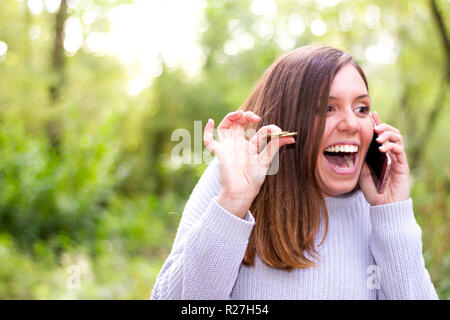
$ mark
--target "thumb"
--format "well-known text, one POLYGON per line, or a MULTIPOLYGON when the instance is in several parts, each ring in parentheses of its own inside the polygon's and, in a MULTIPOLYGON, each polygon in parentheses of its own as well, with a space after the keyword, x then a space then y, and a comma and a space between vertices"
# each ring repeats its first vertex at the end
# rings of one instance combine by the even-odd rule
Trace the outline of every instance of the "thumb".
POLYGON ((295 139, 291 137, 282 137, 280 138, 272 139, 259 154, 258 156, 260 163, 264 164, 268 169, 281 146, 295 142, 295 139))
POLYGON ((376 187, 366 162, 364 162, 363 165, 360 175, 359 180, 359 184, 361 189, 365 195, 374 194, 376 194, 376 187))

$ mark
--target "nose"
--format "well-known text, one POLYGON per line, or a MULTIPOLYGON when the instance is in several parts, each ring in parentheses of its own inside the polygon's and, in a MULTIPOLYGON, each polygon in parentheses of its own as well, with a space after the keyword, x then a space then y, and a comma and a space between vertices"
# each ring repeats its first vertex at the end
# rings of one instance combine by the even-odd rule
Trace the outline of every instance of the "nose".
POLYGON ((345 112, 347 113, 343 114, 338 126, 339 131, 347 132, 350 133, 354 133, 358 131, 359 129, 359 123, 356 116, 353 112, 345 112))

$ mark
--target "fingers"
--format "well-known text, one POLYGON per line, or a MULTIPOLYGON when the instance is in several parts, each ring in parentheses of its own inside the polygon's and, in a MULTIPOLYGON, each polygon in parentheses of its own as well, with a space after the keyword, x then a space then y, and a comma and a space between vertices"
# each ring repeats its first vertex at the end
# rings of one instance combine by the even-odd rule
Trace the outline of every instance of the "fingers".
POLYGON ((271 139, 271 140, 266 146, 259 154, 258 157, 258 161, 267 168, 269 168, 275 156, 280 148, 284 145, 292 143, 295 143, 295 139, 292 137, 280 137, 282 138, 271 139))
POLYGON ((257 148, 258 152, 260 152, 267 142, 267 135, 279 132, 283 131, 282 130, 282 129, 275 125, 268 125, 261 127, 255 135, 251 138, 250 143, 252 143, 257 148))
POLYGON ((238 111, 228 113, 221 122, 218 127, 218 130, 226 129, 230 129, 232 125, 237 123, 242 125, 248 122, 253 122, 255 123, 262 119, 254 113, 250 111, 243 112, 242 110, 238 110, 238 111))
POLYGON ((372 113, 372 117, 376 125, 379 125, 381 123, 377 112, 375 111, 372 113))
POLYGON ((212 119, 208 119, 208 121, 205 127, 204 134, 204 144, 206 148, 216 155, 219 150, 218 146, 218 142, 214 140, 213 134, 214 124, 214 120, 212 119))
MULTIPOLYGON (((252 122, 257 123, 262 119, 253 112, 249 111, 244 112, 241 110, 236 111, 228 113, 224 118, 219 125, 217 129, 220 137, 224 129, 230 129, 235 124, 245 125, 248 122, 252 122)), ((205 147, 209 149, 212 153, 216 154, 219 150, 219 142, 214 140, 213 133, 214 125, 214 121, 211 119, 209 119, 205 127, 204 134, 204 143, 205 147)))
POLYGON ((386 153, 387 152, 392 152, 395 156, 397 161, 401 164, 407 164, 407 161, 405 152, 403 146, 396 143, 388 142, 383 144, 383 145, 379 147, 379 150, 386 153))
POLYGON ((379 149, 380 151, 385 152, 392 152, 395 156, 396 160, 398 163, 406 165, 407 161, 406 154, 404 149, 403 140, 402 136, 399 130, 387 124, 383 123, 376 126, 374 129, 380 136, 375 140, 383 145, 379 149))
POLYGON ((381 144, 389 140, 391 142, 395 142, 400 144, 403 145, 403 140, 401 134, 391 131, 386 131, 379 135, 379 137, 375 140, 381 144))
POLYGON ((376 125, 374 128, 374 131, 379 134, 385 131, 392 131, 398 133, 396 134, 400 134, 400 131, 394 127, 391 126, 385 123, 381 123, 377 112, 375 110, 372 114, 372 117, 376 125))
POLYGON ((400 131, 394 127, 391 126, 385 123, 381 123, 383 124, 378 124, 374 129, 376 133, 381 133, 385 131, 392 131, 397 133, 400 134, 400 131))
POLYGON ((233 123, 234 122, 238 120, 242 117, 243 113, 241 110, 239 110, 237 111, 228 113, 220 123, 217 129, 229 129, 233 123))
MULTIPOLYGON (((249 122, 253 122, 256 123, 260 121, 261 119, 261 117, 260 117, 251 111, 245 111, 243 115, 245 119, 249 122)), ((243 124, 245 124, 244 122, 243 124)))
MULTIPOLYGON (((252 137, 250 141, 257 149, 259 153, 258 156, 259 161, 268 168, 277 152, 281 146, 295 142, 294 137, 283 137, 272 139, 266 146, 267 139, 267 135, 275 133, 282 132, 282 129, 275 125, 268 125, 263 127, 252 137)), ((223 139, 220 137, 228 136, 228 133, 226 129, 232 129, 235 124, 239 125, 237 132, 242 129, 244 124, 250 122, 257 123, 262 119, 254 113, 250 111, 243 112, 239 110, 228 114, 227 114, 218 127, 219 139, 223 139)), ((209 119, 205 127, 204 136, 204 144, 212 153, 217 154, 220 150, 220 143, 214 140, 213 134, 214 124, 213 120, 209 119)))

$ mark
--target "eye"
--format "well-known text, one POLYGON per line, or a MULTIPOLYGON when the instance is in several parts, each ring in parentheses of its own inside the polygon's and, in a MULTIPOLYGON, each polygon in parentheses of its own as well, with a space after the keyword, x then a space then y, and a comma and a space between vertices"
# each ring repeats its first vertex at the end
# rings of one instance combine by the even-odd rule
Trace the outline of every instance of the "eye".
POLYGON ((332 106, 328 106, 327 109, 327 113, 329 113, 333 111, 334 111, 334 107, 332 106))
POLYGON ((366 106, 359 106, 361 107, 357 107, 355 110, 362 115, 368 115, 370 111, 370 107, 366 106))

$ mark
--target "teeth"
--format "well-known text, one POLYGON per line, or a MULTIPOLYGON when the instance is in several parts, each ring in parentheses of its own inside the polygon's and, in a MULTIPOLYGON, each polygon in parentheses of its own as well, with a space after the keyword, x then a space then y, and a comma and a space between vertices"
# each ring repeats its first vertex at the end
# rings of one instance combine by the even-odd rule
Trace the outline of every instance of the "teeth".
POLYGON ((338 145, 327 148, 325 151, 328 152, 349 152, 353 153, 358 152, 358 146, 352 145, 338 145))

